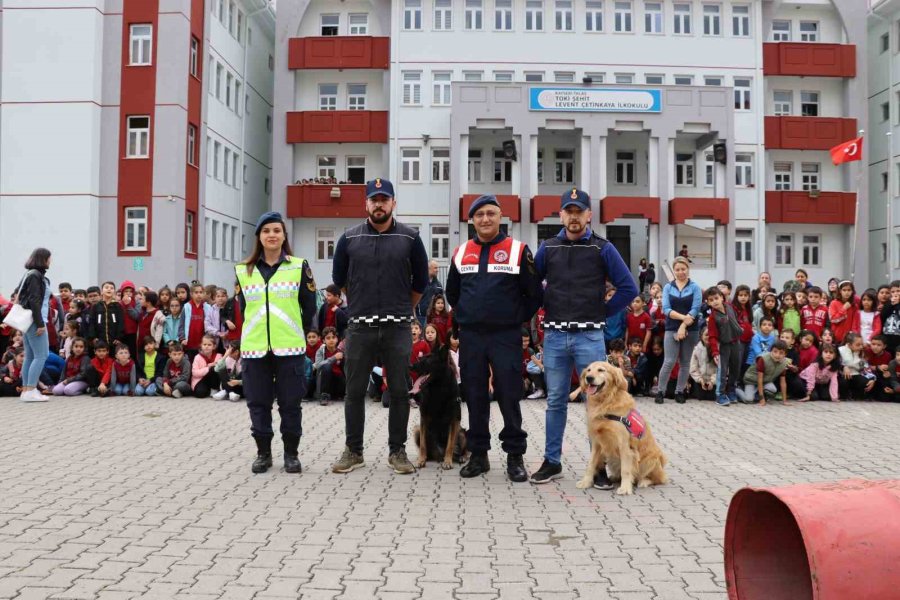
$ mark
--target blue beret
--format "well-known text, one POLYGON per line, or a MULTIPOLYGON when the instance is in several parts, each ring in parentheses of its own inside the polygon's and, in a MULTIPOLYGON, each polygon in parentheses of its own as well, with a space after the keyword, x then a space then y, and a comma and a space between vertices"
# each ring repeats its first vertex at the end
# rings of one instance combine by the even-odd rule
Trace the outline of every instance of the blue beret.
POLYGON ((267 224, 276 222, 281 223, 284 227, 284 221, 282 216, 279 212, 271 211, 262 214, 257 221, 254 235, 259 236, 262 227, 267 224))
POLYGON ((483 195, 477 198, 472 204, 468 212, 468 217, 469 219, 473 218, 475 212, 482 206, 491 204, 500 208, 500 203, 494 195, 487 194, 489 195, 483 195))
POLYGON ((381 178, 376 178, 366 183, 366 197, 367 199, 377 195, 383 195, 391 197, 394 197, 394 191, 392 183, 389 180, 381 178))
POLYGON ((576 188, 572 188, 572 189, 562 194, 561 199, 561 210, 571 205, 579 206, 583 210, 589 210, 591 207, 590 200, 590 196, 585 192, 576 188))

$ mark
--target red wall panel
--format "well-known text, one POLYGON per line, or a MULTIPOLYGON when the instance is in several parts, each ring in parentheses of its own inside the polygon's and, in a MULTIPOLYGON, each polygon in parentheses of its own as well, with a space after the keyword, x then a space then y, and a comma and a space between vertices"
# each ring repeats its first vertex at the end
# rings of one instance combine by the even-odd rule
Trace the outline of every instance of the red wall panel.
POLYGON ((808 191, 766 191, 766 221, 770 223, 794 223, 839 224, 851 225, 855 223, 856 217, 856 194, 852 192, 836 192, 820 191, 818 197, 812 197, 808 191))
POLYGON ((607 196, 601 200, 601 223, 609 223, 618 218, 645 218, 651 223, 658 224, 660 220, 660 197, 641 197, 607 196))
POLYGON ((803 42, 799 43, 780 42, 778 43, 765 43, 763 52, 764 64, 764 74, 768 76, 805 76, 856 77, 856 46, 852 45, 803 42))
POLYGON ((353 36, 328 36, 326 37, 315 37, 293 38, 289 40, 289 69, 387 69, 389 65, 389 37, 353 36))
POLYGON ((718 225, 726 225, 729 221, 729 203, 727 198, 692 198, 685 197, 672 199, 669 203, 669 224, 682 224, 689 219, 713 219, 718 225))
POLYGON ((366 208, 365 185, 346 184, 344 185, 289 185, 287 191, 287 218, 367 218, 366 208), (331 198, 332 188, 339 188, 341 194, 339 198, 331 198))
POLYGON ((765 145, 769 149, 829 150, 833 146, 857 137, 857 120, 850 118, 809 117, 774 116, 765 116, 765 145))
POLYGON ((364 143, 388 143, 388 111, 303 111, 287 113, 286 143, 339 143, 343 142, 364 143))

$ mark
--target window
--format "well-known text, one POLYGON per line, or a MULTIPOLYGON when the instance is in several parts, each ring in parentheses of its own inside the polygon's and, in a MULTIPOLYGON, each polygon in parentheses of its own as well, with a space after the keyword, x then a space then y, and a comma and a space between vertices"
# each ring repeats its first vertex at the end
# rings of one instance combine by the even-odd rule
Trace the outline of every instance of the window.
POLYGON ((402 75, 403 83, 403 89, 402 104, 407 105, 421 105, 421 72, 415 71, 404 71, 402 75))
POLYGON ((250 114, 250 98, 249 94, 245 94, 244 98, 245 102, 244 106, 245 110, 245 114, 250 114))
POLYGON ((674 75, 674 81, 675 85, 693 85, 693 77, 689 75, 674 75))
POLYGON ((422 0, 404 0, 404 12, 403 29, 408 30, 420 30, 422 25, 422 0))
POLYGON ((211 257, 215 259, 219 258, 219 246, 218 242, 219 230, 219 222, 215 220, 211 220, 211 232, 210 236, 211 250, 211 257))
POLYGON ((632 84, 634 81, 634 75, 629 73, 615 73, 615 84, 632 84))
POLYGON ((734 78, 734 106, 735 110, 750 110, 751 106, 751 78, 734 78))
POLYGON ((800 42, 818 42, 818 22, 808 21, 801 21, 799 25, 800 27, 800 42))
POLYGON ((775 236, 775 262, 776 266, 793 266, 793 261, 792 252, 793 238, 792 234, 779 234, 775 236))
POLYGON ((512 16, 512 0, 495 0, 495 18, 494 29, 500 31, 511 31, 513 21, 512 16))
POLYGON ((235 226, 231 226, 231 239, 230 243, 231 261, 237 261, 239 258, 237 243, 237 234, 238 228, 235 226))
POLYGON ((555 150, 554 179, 555 183, 564 183, 569 184, 574 183, 575 179, 574 150, 555 150))
POLYGON ((450 181, 450 165, 449 148, 432 148, 432 182, 439 183, 446 183, 450 181))
POLYGON ((194 213, 190 211, 186 213, 185 228, 185 252, 191 254, 195 253, 195 217, 194 213))
POLYGON ((317 177, 331 178, 336 176, 336 165, 337 161, 335 156, 317 156, 317 177))
POLYGON ((220 64, 216 63, 216 74, 215 91, 215 95, 217 99, 221 100, 221 91, 222 85, 224 78, 224 67, 220 64))
POLYGON ((449 225, 431 225, 431 259, 449 259, 449 225))
POLYGON ((240 104, 239 102, 242 95, 241 92, 241 83, 235 79, 234 104, 234 110, 236 114, 240 115, 240 104))
POLYGON ((347 156, 347 181, 352 184, 364 184, 366 180, 366 156, 347 156))
POLYGON ((776 20, 772 22, 772 33, 771 37, 773 42, 790 42, 792 37, 791 32, 791 21, 787 20, 776 20))
POLYGON ((483 0, 465 0, 465 28, 468 30, 481 30, 483 27, 483 0))
POLYGON ((195 77, 198 77, 199 53, 199 42, 196 37, 191 37, 190 49, 189 70, 190 74, 195 77))
POLYGON ((337 108, 337 102, 338 84, 319 84, 319 111, 335 111, 337 108))
POLYGON ((358 35, 368 35, 368 13, 351 13, 349 16, 349 35, 353 36, 358 35))
POLYGON ((266 127, 268 132, 271 133, 273 128, 272 125, 272 117, 271 115, 267 115, 266 120, 266 127))
POLYGON ((774 116, 788 116, 792 114, 792 91, 774 91, 773 95, 774 99, 774 116))
POLYGON ((596 84, 601 84, 604 82, 605 74, 601 72, 585 72, 584 76, 591 79, 591 83, 596 84))
POLYGON ((235 32, 235 36, 236 40, 240 43, 242 42, 242 33, 244 21, 244 13, 238 9, 237 16, 235 32))
POLYGON ((819 116, 819 92, 809 91, 801 91, 801 116, 819 116))
POLYGON ((268 68, 270 71, 274 71, 274 65, 275 63, 274 56, 270 54, 268 56, 268 68))
POLYGON ((228 23, 227 27, 229 32, 234 36, 234 28, 236 12, 236 7, 235 2, 230 2, 229 5, 228 23))
POLYGON ((348 84, 348 97, 347 104, 348 110, 366 110, 366 84, 348 84))
POLYGON ((703 21, 704 35, 711 36, 717 36, 721 35, 721 30, 720 13, 721 9, 720 5, 713 5, 707 4, 703 6, 703 21))
POLYGON ((215 179, 219 180, 220 178, 219 158, 220 154, 221 146, 220 142, 216 141, 214 142, 213 163, 213 175, 215 179))
POLYGON ((433 92, 432 105, 449 106, 451 103, 451 72, 433 72, 433 92))
POLYGON ((889 103, 885 102, 880 105, 881 111, 881 121, 884 122, 890 120, 890 108, 889 103))
POLYGON ((231 152, 230 148, 226 147, 224 148, 223 169, 223 181, 227 186, 229 183, 229 170, 231 166, 231 152))
POLYGON ((197 151, 197 147, 196 140, 197 130, 196 126, 189 124, 188 126, 187 149, 187 160, 188 164, 196 166, 197 164, 197 159, 196 155, 197 151))
POLYGON ((750 37, 750 7, 747 5, 732 5, 732 34, 736 37, 750 37))
POLYGON ((804 234, 801 238, 801 250, 802 262, 804 266, 816 267, 820 265, 820 235, 808 235, 804 234))
POLYGON ((888 172, 885 171, 880 174, 881 182, 881 191, 885 193, 888 189, 888 172))
POLYGON ((689 186, 694 186, 694 155, 691 153, 676 153, 676 160, 675 170, 676 178, 676 185, 689 186))
POLYGON ((664 75, 658 74, 646 74, 645 77, 645 84, 650 85, 664 85, 664 75))
POLYGON ((247 35, 246 37, 248 46, 252 44, 252 30, 248 25, 247 30, 247 35))
POLYGON ((544 73, 542 72, 525 72, 525 82, 543 82, 544 73))
POLYGON ((673 30, 676 35, 690 35, 692 31, 691 28, 691 15, 692 11, 691 4, 685 3, 676 3, 673 7, 673 30))
POLYGON ((737 229, 735 232, 735 261, 742 263, 749 263, 753 262, 753 229, 737 229))
POLYGON ((735 153, 735 166, 736 172, 735 185, 741 187, 754 187, 753 170, 753 153, 735 153))
POLYGON ((504 155, 504 151, 502 150, 494 150, 494 169, 493 182, 498 183, 506 183, 511 182, 512 172, 512 160, 504 155))
POLYGON ((210 237, 209 233, 210 229, 210 219, 205 217, 204 222, 204 231, 206 232, 205 239, 205 256, 208 257, 210 256, 210 237))
POLYGON ((401 150, 401 180, 404 182, 418 182, 421 180, 420 173, 420 149, 416 148, 405 148, 401 150))
POLYGON ((715 183, 715 164, 714 157, 712 152, 704 152, 704 187, 713 187, 715 183))
POLYGON ((792 180, 793 162, 783 162, 779 161, 774 163, 774 185, 776 191, 788 191, 792 189, 792 180))
POLYGON ((615 179, 617 184, 628 185, 632 185, 636 184, 635 172, 636 168, 635 151, 616 151, 616 174, 615 179))
POLYGON ((718 235, 716 222, 711 219, 700 218, 691 221, 690 225, 684 224, 675 225, 675 247, 680 249, 683 244, 689 246, 689 253, 693 268, 711 268, 716 266, 717 242, 718 235))
POLYGON ((509 71, 494 71, 494 81, 499 82, 513 82, 513 72, 509 71))
POLYGON ((555 31, 573 31, 573 15, 572 0, 555 0, 554 22, 555 22, 555 31))
POLYGON ((450 30, 452 26, 452 0, 435 0, 434 9, 434 22, 433 26, 435 30, 450 30))
POLYGON ((124 250, 147 250, 147 207, 129 207, 125 209, 125 231, 124 250))
POLYGON ((574 83, 575 72, 554 72, 554 79, 556 83, 574 83))
POLYGON ((645 2, 644 7, 644 29, 645 33, 655 34, 659 34, 663 32, 663 13, 662 4, 659 2, 645 2))
POLYGON ((131 158, 147 158, 149 154, 150 120, 149 116, 132 116, 127 118, 127 140, 126 157, 131 158))
POLYGON ((477 82, 482 81, 483 77, 483 72, 479 71, 463 71, 463 77, 464 81, 471 82, 477 82))
POLYGON ((243 183, 246 184, 249 182, 248 169, 248 168, 246 164, 244 164, 242 169, 243 179, 243 183))
POLYGON ((339 24, 340 14, 321 14, 321 36, 337 36, 339 33, 339 24))
POLYGON ((586 1, 586 19, 585 30, 589 32, 603 32, 603 5, 602 1, 586 1))
POLYGON ((525 27, 526 31, 541 31, 544 29, 543 22, 543 0, 526 0, 525 15, 525 27))
POLYGON ((211 165, 212 155, 211 146, 212 148, 212 142, 211 138, 207 135, 206 142, 206 148, 207 162, 208 160, 206 172, 208 177, 212 177, 212 169, 211 165))
POLYGON ((478 149, 470 149, 468 152, 468 178, 469 182, 482 182, 482 150, 478 149))
POLYGON ((723 78, 719 76, 705 76, 704 79, 704 86, 723 86, 723 78))
POLYGON ((615 32, 632 32, 632 3, 629 1, 618 1, 613 4, 615 9, 614 16, 614 28, 615 32))
POLYGON ((238 189, 237 179, 237 175, 239 163, 239 156, 237 151, 233 151, 232 156, 232 187, 238 189))
POLYGON ((231 103, 232 93, 232 86, 234 78, 229 71, 226 76, 226 88, 225 86, 226 98, 225 103, 228 108, 231 108, 232 102, 231 103))
POLYGON ((801 182, 803 191, 819 190, 819 179, 820 167, 818 163, 801 163, 801 182))
POLYGON ((336 241, 335 229, 316 229, 316 257, 318 261, 330 261, 333 259, 336 241))
POLYGON ((152 25, 146 24, 141 25, 130 25, 130 53, 129 64, 133 66, 142 66, 151 65, 152 57, 152 25))
POLYGON ((544 156, 543 149, 538 149, 537 166, 537 177, 538 183, 544 183, 544 156))

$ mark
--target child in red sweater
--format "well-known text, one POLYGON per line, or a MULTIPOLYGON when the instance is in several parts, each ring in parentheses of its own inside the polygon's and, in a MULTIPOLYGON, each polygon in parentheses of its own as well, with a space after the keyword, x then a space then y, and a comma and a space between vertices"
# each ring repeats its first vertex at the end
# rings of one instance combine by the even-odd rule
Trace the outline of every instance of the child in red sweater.
POLYGON ((0 368, 0 397, 14 397, 20 395, 22 388, 22 370, 25 355, 24 348, 20 347, 13 351, 13 357, 8 363, 0 368))
POLYGON ((97 340, 94 345, 94 355, 85 377, 89 387, 92 391, 91 395, 94 397, 101 396, 106 396, 109 390, 109 385, 114 361, 109 355, 109 346, 104 340, 97 340))
POLYGON ((626 313, 626 326, 627 332, 626 339, 638 338, 642 341, 641 352, 646 353, 648 349, 654 325, 653 318, 646 312, 644 300, 642 296, 637 296, 630 305, 631 311, 626 313))
POLYGON ((114 395, 121 396, 133 396, 137 385, 136 366, 134 362, 131 358, 130 349, 123 344, 116 347, 116 358, 112 365, 110 372, 110 378, 109 389, 111 389, 114 395))
POLYGON ((430 306, 427 312, 427 324, 435 325, 440 343, 445 343, 448 338, 448 332, 450 328, 450 314, 446 307, 446 302, 444 297, 437 293, 433 298, 430 306))

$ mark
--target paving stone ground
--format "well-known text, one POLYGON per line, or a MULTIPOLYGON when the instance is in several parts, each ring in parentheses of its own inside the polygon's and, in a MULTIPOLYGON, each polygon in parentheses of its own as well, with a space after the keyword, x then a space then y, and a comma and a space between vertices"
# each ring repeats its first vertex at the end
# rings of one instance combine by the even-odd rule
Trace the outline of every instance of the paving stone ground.
MULTIPOLYGON (((276 442, 276 467, 262 476, 249 472, 254 452, 244 405, 193 399, 79 397, 29 405, 0 398, 0 598, 116 599, 294 599, 475 600, 511 599, 724 600, 722 541, 727 505, 733 493, 745 485, 764 486, 855 477, 878 479, 900 477, 900 405, 862 403, 716 407, 712 402, 656 405, 644 397, 638 401, 670 459, 671 484, 623 497, 604 491, 575 489, 587 458, 583 405, 571 405, 564 449, 565 478, 544 486, 508 483, 499 449, 491 451, 492 471, 484 477, 462 481, 457 467, 445 473, 432 464, 411 476, 394 475, 386 465, 387 410, 374 403, 367 408, 366 467, 347 475, 331 475, 329 465, 339 455, 343 441, 343 406, 304 405, 303 475, 284 474, 276 442)), ((522 402, 530 446, 526 459, 531 470, 539 467, 543 445, 544 401, 522 402)), ((494 406, 492 428, 496 436, 501 420, 494 406)), ((413 410, 410 427, 419 421, 413 410)))

